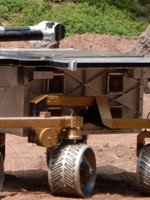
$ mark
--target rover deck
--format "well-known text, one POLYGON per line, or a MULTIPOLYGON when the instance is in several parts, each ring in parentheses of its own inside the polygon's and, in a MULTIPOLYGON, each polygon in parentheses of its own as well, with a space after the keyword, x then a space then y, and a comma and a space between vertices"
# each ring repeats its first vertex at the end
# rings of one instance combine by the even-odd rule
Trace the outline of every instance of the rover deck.
POLYGON ((122 69, 135 68, 149 68, 150 60, 150 58, 147 57, 124 54, 111 53, 98 51, 88 50, 63 49, 28 49, 1 49, 0 52, 0 65, 13 65, 22 66, 39 67, 43 66, 47 67, 51 67, 66 68, 70 70, 75 70, 78 68, 118 68, 122 69))

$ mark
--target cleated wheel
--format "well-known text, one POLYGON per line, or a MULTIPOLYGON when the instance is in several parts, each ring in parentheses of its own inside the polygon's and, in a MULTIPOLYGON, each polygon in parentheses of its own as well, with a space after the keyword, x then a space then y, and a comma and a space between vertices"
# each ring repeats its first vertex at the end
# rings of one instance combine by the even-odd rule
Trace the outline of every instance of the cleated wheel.
POLYGON ((138 182, 139 188, 141 192, 145 194, 150 195, 150 144, 146 145, 142 148, 142 149, 139 155, 138 162, 137 170, 138 182))
POLYGON ((0 155, 0 192, 2 190, 4 178, 4 172, 3 159, 1 152, 0 155))
POLYGON ((69 144, 65 145, 61 145, 59 146, 54 150, 51 158, 49 164, 48 179, 50 188, 52 193, 55 195, 82 196, 82 197, 89 196, 92 192, 95 185, 96 177, 96 162, 94 153, 91 147, 85 144, 69 144))

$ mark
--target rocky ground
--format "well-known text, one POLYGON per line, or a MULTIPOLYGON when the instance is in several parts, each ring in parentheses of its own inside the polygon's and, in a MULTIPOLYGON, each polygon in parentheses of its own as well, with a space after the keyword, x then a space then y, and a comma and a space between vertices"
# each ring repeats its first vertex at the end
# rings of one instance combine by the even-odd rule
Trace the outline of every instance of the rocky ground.
MULTIPOLYGON (((103 200, 113 199, 117 200, 122 199, 126 200, 137 199, 139 200, 144 199, 149 199, 149 197, 144 197, 139 193, 137 184, 136 173, 137 158, 136 155, 136 134, 115 134, 111 135, 98 135, 90 136, 88 144, 92 146, 96 154, 97 166, 97 176, 96 185, 92 195, 88 199, 94 200, 105 199, 103 200)), ((47 199, 56 200, 54 199, 60 200, 73 199, 75 198, 63 197, 53 197, 50 192, 47 179, 47 168, 45 160, 45 148, 35 146, 37 145, 27 143, 27 138, 22 138, 15 136, 7 135, 6 146, 5 175, 4 187, 0 195, 0 198, 6 200, 19 200, 23 199, 26 200, 49 200, 47 199)), ((82 35, 77 35, 64 39, 60 44, 60 48, 68 48, 87 49, 91 48, 94 50, 108 51, 121 53, 125 52, 133 46, 137 42, 138 38, 136 37, 124 37, 93 34, 86 34, 82 35)), ((27 42, 10 42, 4 43, 0 43, 0 48, 32 48, 32 44, 27 42)), ((144 94, 144 117, 146 117, 149 109, 150 101, 150 94, 144 94)))

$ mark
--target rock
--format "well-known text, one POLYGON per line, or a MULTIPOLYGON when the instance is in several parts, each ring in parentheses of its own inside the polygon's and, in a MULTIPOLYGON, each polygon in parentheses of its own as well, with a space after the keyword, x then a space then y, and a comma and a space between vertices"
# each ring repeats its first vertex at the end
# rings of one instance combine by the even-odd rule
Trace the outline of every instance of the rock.
POLYGON ((110 147, 108 142, 105 144, 104 145, 105 148, 109 148, 110 147))
POLYGON ((150 24, 147 29, 140 35, 138 41, 134 44, 132 48, 126 51, 127 52, 125 53, 138 55, 150 57, 150 24))
POLYGON ((29 41, 29 43, 33 45, 33 48, 38 49, 44 48, 48 49, 55 48, 59 48, 59 42, 52 42, 38 41, 29 41))

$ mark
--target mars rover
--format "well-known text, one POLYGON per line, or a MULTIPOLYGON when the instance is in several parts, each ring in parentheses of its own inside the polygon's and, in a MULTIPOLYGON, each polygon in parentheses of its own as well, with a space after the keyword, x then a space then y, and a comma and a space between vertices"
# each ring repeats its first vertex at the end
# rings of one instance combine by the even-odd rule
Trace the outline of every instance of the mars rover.
MULTIPOLYGON (((89 134, 134 133, 139 133, 137 137, 137 156, 139 157, 137 171, 139 186, 140 190, 145 193, 150 193, 150 144, 145 145, 145 138, 150 138, 150 132, 146 129, 150 128, 150 123, 149 114, 147 119, 142 119, 144 85, 150 77, 150 58, 139 56, 109 53, 90 50, 58 49, 0 49, 0 153, 0 189, 2 189, 4 174, 3 164, 5 156, 5 133, 28 137, 28 141, 47 148, 48 181, 52 193, 59 195, 73 195, 85 197, 91 194, 95 184, 96 178, 96 162, 94 153, 91 147, 86 144, 89 134)), ((58 23, 45 21, 34 26, 10 28, 11 27, 0 27, 0 41, 33 40, 59 41, 63 39, 65 35, 65 29, 63 25, 58 23)))

